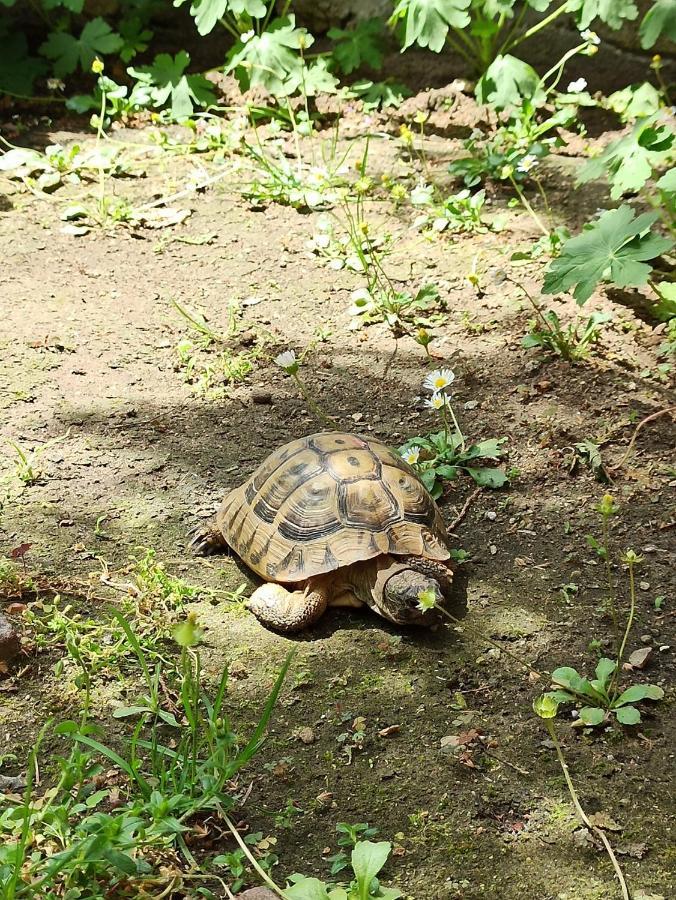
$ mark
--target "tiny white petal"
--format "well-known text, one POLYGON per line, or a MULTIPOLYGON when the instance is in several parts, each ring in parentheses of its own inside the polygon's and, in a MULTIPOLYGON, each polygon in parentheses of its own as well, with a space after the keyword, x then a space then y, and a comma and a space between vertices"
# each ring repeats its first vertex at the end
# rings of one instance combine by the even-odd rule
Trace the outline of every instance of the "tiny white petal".
POLYGON ((587 80, 581 77, 573 81, 568 84, 567 91, 569 93, 579 93, 584 91, 587 86, 587 80))

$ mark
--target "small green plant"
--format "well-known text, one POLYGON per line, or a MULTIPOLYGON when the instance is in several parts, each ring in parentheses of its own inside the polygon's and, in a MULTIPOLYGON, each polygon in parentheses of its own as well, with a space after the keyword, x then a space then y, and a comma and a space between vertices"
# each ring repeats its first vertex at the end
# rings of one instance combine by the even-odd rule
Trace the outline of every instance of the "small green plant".
POLYGON ((390 843, 385 841, 380 842, 360 841, 356 843, 351 854, 350 862, 355 878, 349 885, 340 885, 328 884, 317 879, 295 874, 290 877, 291 886, 284 889, 284 896, 290 900, 307 900, 311 897, 315 900, 377 900, 396 900, 404 895, 396 889, 383 886, 377 877, 387 860, 392 848, 390 843))
POLYGON ((468 188, 447 197, 438 204, 434 204, 433 195, 421 189, 425 185, 419 185, 411 194, 411 199, 415 206, 423 207, 425 211, 414 222, 415 226, 437 232, 462 233, 476 234, 488 231, 488 225, 484 219, 482 212, 485 202, 485 190, 480 190, 472 193, 468 188))
MULTIPOLYGON (((463 57, 476 73, 481 74, 496 60, 552 24, 563 15, 574 15, 576 26, 581 30, 588 29, 597 17, 614 29, 619 29, 625 19, 634 20, 639 12, 633 2, 600 4, 594 0, 570 0, 558 4, 553 0, 528 0, 520 3, 515 0, 444 0, 399 0, 389 23, 393 26, 403 23, 403 50, 414 44, 438 53, 448 46, 463 57), (530 27, 524 20, 530 8, 547 14, 530 27)), ((664 26, 660 20, 651 23, 657 34, 664 26)))
POLYGON ((424 381, 424 388, 432 394, 425 402, 426 406, 439 414, 443 424, 443 430, 424 437, 414 437, 399 448, 400 456, 418 472, 423 483, 435 499, 442 495, 444 481, 454 480, 464 471, 481 487, 500 488, 509 481, 503 469, 476 464, 491 460, 498 460, 502 455, 501 446, 506 439, 494 439, 468 444, 460 428, 447 390, 456 378, 450 368, 431 372, 424 381))
POLYGON ((10 796, 0 800, 0 832, 5 837, 0 849, 0 888, 6 900, 33 897, 37 894, 76 896, 86 889, 88 898, 104 898, 123 882, 132 889, 158 867, 155 878, 163 879, 158 864, 168 852, 175 866, 178 853, 190 867, 196 864, 185 839, 201 816, 225 816, 234 803, 226 788, 236 772, 258 752, 292 656, 288 657, 277 678, 251 737, 243 744, 234 732, 225 712, 227 670, 222 675, 212 695, 204 689, 199 651, 200 630, 194 617, 189 617, 175 629, 174 637, 181 650, 173 710, 163 708, 164 678, 172 675, 147 657, 127 619, 115 610, 116 615, 142 671, 147 691, 142 703, 115 711, 117 718, 136 717, 136 725, 118 752, 100 740, 100 729, 91 722, 89 704, 91 674, 74 643, 69 644, 69 652, 80 667, 86 703, 79 722, 46 723, 30 756, 26 791, 20 803, 10 796), (38 755, 46 735, 52 731, 72 744, 70 755, 55 760, 61 773, 56 785, 40 796, 35 788, 38 755), (99 777, 104 770, 100 761, 120 774, 114 789, 99 777))
POLYGON ((661 700, 665 693, 659 686, 648 684, 633 685, 622 691, 614 689, 614 679, 617 669, 617 661, 602 657, 596 667, 594 680, 581 676, 573 667, 559 667, 552 672, 552 682, 555 689, 544 695, 560 703, 587 704, 579 708, 579 722, 585 726, 597 726, 607 721, 610 715, 615 716, 618 722, 625 725, 635 725, 641 721, 641 714, 635 705, 644 700, 661 700))
POLYGON ((538 348, 548 350, 568 361, 578 361, 588 357, 601 334, 603 325, 612 319, 609 313, 593 312, 584 323, 572 322, 563 327, 555 310, 542 311, 536 306, 536 318, 530 321, 528 334, 522 339, 522 346, 527 349, 538 348))
POLYGON ((618 511, 611 495, 606 493, 597 508, 602 517, 603 535, 602 544, 590 536, 587 541, 603 562, 608 583, 607 607, 613 623, 617 642, 615 658, 602 657, 596 666, 594 679, 589 679, 581 675, 572 667, 559 667, 552 674, 553 690, 544 695, 552 704, 573 703, 580 707, 578 721, 585 726, 596 726, 608 721, 612 715, 623 725, 635 725, 641 721, 641 715, 635 704, 645 700, 658 700, 663 698, 664 692, 659 686, 650 684, 636 684, 621 690, 619 684, 626 647, 632 630, 636 609, 635 569, 643 560, 631 548, 623 554, 622 561, 628 570, 630 599, 626 623, 622 634, 620 634, 615 587, 611 571, 610 536, 610 520, 618 511))
POLYGON ((370 840, 377 835, 378 829, 370 826, 366 823, 359 823, 352 825, 348 823, 336 823, 336 829, 338 836, 337 843, 342 849, 337 853, 327 858, 326 861, 331 863, 330 874, 332 876, 347 868, 350 862, 346 849, 353 849, 360 840, 370 840))
POLYGON ((58 436, 47 441, 43 444, 35 447, 31 450, 25 449, 15 442, 8 441, 9 445, 14 451, 14 474, 25 486, 31 486, 36 484, 44 478, 44 472, 40 465, 40 457, 52 447, 68 438, 70 434, 70 428, 64 435, 58 436))

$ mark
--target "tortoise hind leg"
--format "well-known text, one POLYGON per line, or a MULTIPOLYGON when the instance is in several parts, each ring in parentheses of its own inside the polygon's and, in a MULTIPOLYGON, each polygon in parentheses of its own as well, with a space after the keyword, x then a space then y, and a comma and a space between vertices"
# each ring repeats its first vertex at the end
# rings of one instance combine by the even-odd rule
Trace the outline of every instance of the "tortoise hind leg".
POLYGON ((222 551, 228 547, 227 543, 214 518, 205 524, 197 526, 189 532, 192 538, 190 545, 198 555, 211 555, 222 551))
POLYGON ((248 609, 255 615, 262 624, 277 631, 288 633, 296 632, 312 625, 320 618, 327 608, 329 596, 327 590, 320 584, 308 585, 305 590, 290 591, 281 584, 267 583, 255 590, 247 604, 248 609))

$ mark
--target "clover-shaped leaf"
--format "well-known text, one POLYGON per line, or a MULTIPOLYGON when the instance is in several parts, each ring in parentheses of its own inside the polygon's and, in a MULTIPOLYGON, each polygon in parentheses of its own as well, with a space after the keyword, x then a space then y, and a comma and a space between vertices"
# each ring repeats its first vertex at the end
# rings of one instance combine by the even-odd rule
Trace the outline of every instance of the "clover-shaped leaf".
POLYGON ((52 32, 40 48, 41 54, 54 61, 54 74, 60 78, 73 73, 79 65, 84 71, 88 71, 97 55, 104 55, 116 52, 123 46, 124 41, 102 18, 98 17, 86 22, 78 39, 68 32, 60 31, 52 32))

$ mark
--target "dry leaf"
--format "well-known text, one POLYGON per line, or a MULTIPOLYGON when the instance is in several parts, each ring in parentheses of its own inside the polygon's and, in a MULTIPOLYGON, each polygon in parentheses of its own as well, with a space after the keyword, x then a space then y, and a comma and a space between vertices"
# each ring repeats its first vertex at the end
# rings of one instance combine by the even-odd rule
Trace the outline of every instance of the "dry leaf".
POLYGON ((378 735, 382 737, 388 737, 401 731, 401 726, 397 724, 398 725, 392 725, 384 728, 379 731, 378 735))
POLYGON ((598 828, 608 831, 617 832, 621 831, 623 826, 619 825, 606 811, 600 811, 589 816, 589 821, 598 828))

